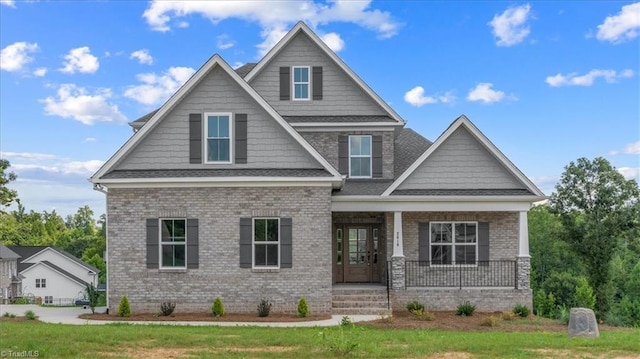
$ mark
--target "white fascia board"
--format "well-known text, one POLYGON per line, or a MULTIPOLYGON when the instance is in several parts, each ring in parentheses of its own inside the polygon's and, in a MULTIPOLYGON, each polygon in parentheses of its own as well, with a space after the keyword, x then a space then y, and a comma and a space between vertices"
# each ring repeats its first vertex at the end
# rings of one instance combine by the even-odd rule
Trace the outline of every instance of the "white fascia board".
POLYGON ((380 106, 400 125, 404 126, 405 122, 397 112, 390 106, 376 93, 354 72, 346 64, 337 54, 333 51, 303 22, 299 21, 256 65, 245 77, 247 83, 251 82, 256 76, 293 38, 296 35, 301 31, 308 35, 311 40, 319 47, 354 81, 380 106))
POLYGON ((323 157, 296 131, 287 123, 275 109, 270 105, 243 79, 228 65, 220 55, 215 54, 166 102, 162 106, 147 123, 138 131, 89 179, 93 183, 104 183, 100 178, 105 174, 114 166, 139 142, 146 136, 167 113, 187 95, 189 91, 201 81, 215 66, 219 66, 242 88, 271 116, 306 150, 330 173, 336 178, 342 178, 341 174, 323 157))
POLYGON ((353 198, 350 196, 342 198, 340 197, 332 197, 331 211, 336 212, 370 211, 383 212, 392 212, 396 211, 405 212, 460 212, 483 211, 527 211, 531 208, 531 204, 530 200, 521 198, 492 198, 494 201, 483 200, 480 198, 454 198, 447 196, 443 196, 436 198, 430 197, 396 198, 380 201, 381 197, 373 196, 357 196, 361 198, 353 198), (370 197, 378 198, 377 201, 370 197))
POLYGON ((374 132, 394 132, 397 128, 389 127, 372 127, 356 126, 350 125, 352 126, 338 127, 320 127, 322 126, 314 127, 296 127, 296 131, 306 133, 319 132, 334 132, 357 131, 362 131, 364 130, 374 132))
POLYGON ((536 196, 546 198, 533 182, 529 179, 501 152, 465 115, 460 115, 445 131, 410 167, 383 192, 381 196, 389 196, 433 153, 460 127, 463 126, 502 164, 512 175, 516 176, 518 180, 526 186, 528 190, 535 194, 536 196))
POLYGON ((163 188, 167 187, 174 188, 189 187, 187 188, 198 187, 325 187, 338 188, 342 186, 342 179, 337 180, 332 177, 313 177, 299 178, 277 177, 262 177, 258 179, 254 177, 183 177, 179 178, 160 178, 138 179, 111 179, 100 182, 108 188, 163 188))

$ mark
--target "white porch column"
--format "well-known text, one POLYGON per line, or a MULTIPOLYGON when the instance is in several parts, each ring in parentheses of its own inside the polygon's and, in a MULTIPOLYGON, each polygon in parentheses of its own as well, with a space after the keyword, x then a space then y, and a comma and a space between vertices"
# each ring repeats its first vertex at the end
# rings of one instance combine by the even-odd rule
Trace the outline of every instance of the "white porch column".
POLYGON ((519 211, 519 238, 518 257, 525 257, 530 258, 529 250, 528 227, 528 222, 527 211, 519 211))
POLYGON ((394 227, 393 248, 393 252, 392 257, 400 257, 404 258, 403 249, 403 244, 402 221, 402 212, 394 212, 394 227))

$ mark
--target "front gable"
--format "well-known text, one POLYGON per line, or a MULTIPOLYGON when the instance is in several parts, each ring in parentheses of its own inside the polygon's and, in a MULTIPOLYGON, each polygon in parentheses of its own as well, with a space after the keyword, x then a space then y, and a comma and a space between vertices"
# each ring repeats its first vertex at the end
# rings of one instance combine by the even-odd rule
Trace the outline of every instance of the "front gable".
POLYGON ((67 272, 71 273, 86 280, 97 274, 100 271, 93 267, 88 265, 76 258, 70 258, 71 254, 66 254, 66 255, 51 247, 46 247, 46 248, 29 257, 22 260, 23 263, 41 263, 46 262, 51 263, 67 272))

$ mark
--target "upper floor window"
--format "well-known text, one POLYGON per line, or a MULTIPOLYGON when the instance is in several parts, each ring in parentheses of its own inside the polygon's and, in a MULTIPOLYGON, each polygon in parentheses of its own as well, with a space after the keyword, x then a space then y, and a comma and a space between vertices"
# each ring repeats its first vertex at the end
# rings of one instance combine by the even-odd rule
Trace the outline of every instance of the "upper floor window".
POLYGON ((36 279, 36 288, 46 288, 46 279, 42 278, 44 279, 36 279))
POLYGON ((230 163, 232 149, 231 145, 232 141, 231 120, 231 114, 227 113, 205 113, 206 152, 207 152, 206 162, 211 163, 230 163))
POLYGON ((160 268, 186 268, 186 219, 160 219, 160 249, 161 257, 160 268))
POLYGON ((475 265, 477 261, 478 230, 477 232, 477 222, 430 222, 430 259, 433 265, 450 265, 454 264, 471 265, 475 265))
POLYGON ((372 137, 369 135, 353 135, 349 137, 349 177, 354 178, 372 178, 372 137))
POLYGON ((294 100, 310 100, 310 73, 309 75, 310 67, 297 67, 293 66, 293 86, 294 90, 293 97, 294 100))
POLYGON ((254 236, 253 235, 254 258, 254 267, 279 267, 280 238, 279 233, 279 218, 253 218, 254 236))

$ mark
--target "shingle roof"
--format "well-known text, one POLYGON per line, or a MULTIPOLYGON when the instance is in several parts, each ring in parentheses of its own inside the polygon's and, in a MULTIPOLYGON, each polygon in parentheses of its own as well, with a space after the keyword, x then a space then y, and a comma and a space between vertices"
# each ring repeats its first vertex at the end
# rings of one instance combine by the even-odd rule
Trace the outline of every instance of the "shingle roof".
POLYGON ((378 122, 382 123, 386 122, 397 125, 397 121, 386 115, 346 115, 342 116, 282 116, 288 123, 351 123, 374 122, 378 122))
POLYGON ((55 270, 75 281, 86 286, 86 285, 90 284, 69 272, 54 264, 48 261, 42 261, 41 263, 46 265, 55 270))
POLYGON ((344 184, 341 190, 333 190, 333 196, 365 195, 377 196, 383 193, 385 189, 389 187, 393 181, 388 179, 347 179, 344 184))
POLYGON ((402 175, 433 143, 409 128, 404 128, 400 130, 398 135, 395 140, 394 157, 394 176, 396 179, 402 175))
POLYGON ((397 195, 401 196, 404 195, 427 196, 530 196, 535 195, 527 189, 406 189, 404 190, 396 190, 392 192, 392 195, 397 195))
POLYGON ((244 78, 257 64, 258 63, 247 63, 235 69, 235 71, 240 77, 244 78))
POLYGON ((0 259, 16 259, 20 258, 20 255, 16 253, 7 247, 1 244, 0 245, 0 259))
MULTIPOLYGON (((21 265, 25 265, 28 263, 21 263, 26 259, 48 248, 50 248, 54 250, 60 254, 81 265, 99 274, 100 270, 86 263, 69 253, 59 248, 51 246, 9 246, 9 248, 20 255, 21 257, 18 264, 19 272, 21 271, 21 265)), ((30 266, 26 266, 24 269, 28 268, 30 266)))
POLYGON ((323 169, 166 169, 164 170, 115 170, 103 176, 103 179, 165 178, 207 177, 331 177, 330 173, 323 169))
POLYGON ((160 109, 156 109, 135 120, 133 123, 140 124, 145 123, 155 115, 155 113, 160 109))

